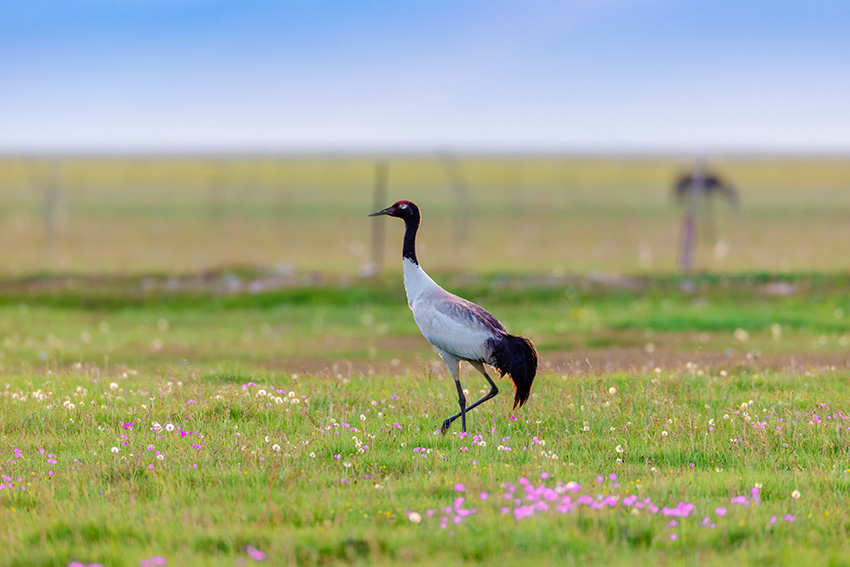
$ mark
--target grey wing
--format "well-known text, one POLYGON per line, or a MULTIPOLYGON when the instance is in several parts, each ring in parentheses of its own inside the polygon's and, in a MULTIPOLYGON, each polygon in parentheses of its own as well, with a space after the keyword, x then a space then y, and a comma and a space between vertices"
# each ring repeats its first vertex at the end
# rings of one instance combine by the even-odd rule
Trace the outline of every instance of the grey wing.
POLYGON ((455 318, 464 320, 471 326, 479 326, 483 329, 492 331, 495 334, 506 333, 506 329, 493 315, 483 308, 472 302, 449 293, 447 293, 448 297, 446 301, 440 302, 436 305, 437 309, 455 318))
POLYGON ((504 327, 494 317, 478 306, 450 294, 446 293, 425 304, 414 307, 414 317, 425 338, 437 348, 467 360, 490 361, 490 345, 494 337, 505 334, 504 327))

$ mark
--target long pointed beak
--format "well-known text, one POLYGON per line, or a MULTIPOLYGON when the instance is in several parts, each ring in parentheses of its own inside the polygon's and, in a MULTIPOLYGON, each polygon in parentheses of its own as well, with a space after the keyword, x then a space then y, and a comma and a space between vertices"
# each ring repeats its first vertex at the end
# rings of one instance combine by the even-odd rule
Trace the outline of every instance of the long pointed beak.
POLYGON ((369 214, 370 217, 384 215, 390 215, 392 207, 391 206, 386 208, 369 214))

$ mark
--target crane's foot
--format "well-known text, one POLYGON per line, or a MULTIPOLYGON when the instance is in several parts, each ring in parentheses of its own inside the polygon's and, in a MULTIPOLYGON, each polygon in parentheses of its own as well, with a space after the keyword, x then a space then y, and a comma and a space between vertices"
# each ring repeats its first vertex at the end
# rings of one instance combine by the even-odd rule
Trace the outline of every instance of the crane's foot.
POLYGON ((446 434, 451 425, 453 420, 449 418, 447 418, 443 423, 440 429, 440 434, 445 435, 446 434))

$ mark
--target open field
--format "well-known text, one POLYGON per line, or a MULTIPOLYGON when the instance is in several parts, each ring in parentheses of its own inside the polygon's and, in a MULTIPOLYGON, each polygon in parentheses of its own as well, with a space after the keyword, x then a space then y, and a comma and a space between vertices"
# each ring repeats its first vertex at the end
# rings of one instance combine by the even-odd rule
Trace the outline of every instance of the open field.
MULTIPOLYGON (((425 211, 418 256, 438 282, 494 312, 511 331, 532 337, 541 354, 541 367, 528 405, 511 413, 509 383, 502 381, 502 395, 469 414, 469 436, 434 431, 457 408, 454 388, 435 352, 418 333, 405 301, 398 265, 399 224, 372 222, 374 159, 71 159, 58 162, 16 159, 0 160, 0 443, 0 564, 15 566, 109 565, 241 565, 261 559, 280 565, 512 564, 543 565, 848 564, 850 517, 850 254, 850 162, 839 160, 716 160, 715 165, 741 189, 741 210, 714 203, 716 239, 702 233, 695 274, 673 277, 680 213, 670 200, 670 182, 686 161, 534 158, 524 160, 468 158, 458 162, 397 157, 389 161, 387 203, 404 197, 417 201, 425 211), (372 261, 371 230, 386 230, 385 272, 371 278, 358 275, 372 261)), ((464 366, 464 386, 475 399, 485 384, 464 366)))
MULTIPOLYGON (((188 290, 167 291, 153 278, 40 278, 3 281, 0 308, 0 476, 0 545, 7 565, 67 565, 73 561, 126 567, 161 555, 172 565, 236 565, 265 556, 270 565, 453 564, 611 565, 848 564, 850 399, 847 276, 641 278, 637 280, 516 276, 441 276, 439 280, 498 314, 511 330, 529 334, 540 347, 542 368, 527 406, 512 414, 507 391, 469 416, 469 436, 435 434, 435 428, 456 406, 452 383, 413 323, 397 278, 294 287, 263 293, 217 294, 221 273, 188 290)), ((464 385, 475 397, 484 384, 464 367, 464 385)), ((246 282, 263 274, 241 272, 246 282)))
MULTIPOLYGON (((284 266, 302 273, 354 274, 372 262, 371 236, 374 224, 364 216, 373 210, 376 159, 360 158, 137 158, 40 160, 8 158, 0 160, 0 239, 5 245, 0 274, 21 275, 40 271, 86 273, 186 273, 232 266, 284 266)), ((420 204, 425 218, 420 239, 422 261, 433 271, 586 273, 593 270, 627 273, 669 273, 675 269, 680 210, 671 200, 671 186, 677 173, 692 167, 690 160, 551 157, 505 158, 459 157, 455 159, 399 156, 387 160, 387 197, 381 207, 404 197, 420 204)), ((741 190, 741 209, 733 214, 725 203, 714 203, 714 236, 703 230, 695 266, 713 271, 830 272, 850 270, 850 255, 835 252, 850 249, 850 161, 843 159, 716 159, 709 162, 741 190)), ((400 226, 384 226, 387 237, 384 259, 395 270, 400 226)))

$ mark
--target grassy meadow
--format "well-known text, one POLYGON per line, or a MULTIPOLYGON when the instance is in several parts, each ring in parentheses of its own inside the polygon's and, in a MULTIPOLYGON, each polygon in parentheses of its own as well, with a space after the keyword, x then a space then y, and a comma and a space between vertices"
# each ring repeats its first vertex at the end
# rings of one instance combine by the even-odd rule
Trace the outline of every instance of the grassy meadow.
MULTIPOLYGON (((425 209, 419 258, 440 284, 488 308, 513 332, 531 336, 541 353, 540 370, 527 406, 512 412, 510 384, 503 379, 500 396, 468 414, 468 434, 436 432, 443 419, 456 411, 456 392, 434 350, 420 336, 405 302, 397 260, 402 227, 388 219, 370 219, 374 164, 365 160, 253 160, 222 165, 198 161, 68 160, 58 174, 44 162, 0 161, 0 234, 6 243, 0 270, 0 564, 10 566, 271 565, 687 565, 850 565, 850 306, 846 226, 850 166, 840 161, 718 161, 742 191, 742 209, 733 214, 716 202, 717 244, 703 240, 697 258, 701 273, 673 276, 679 213, 669 200, 670 177, 685 161, 472 160, 464 164, 470 209, 466 236, 454 232, 460 227, 444 163, 400 158, 390 163, 388 201, 410 197, 425 209), (369 262, 372 221, 385 221, 387 271, 367 279, 357 274, 369 262), (45 192, 60 173, 61 187, 45 211, 45 192)), ((484 393, 484 380, 465 364, 461 373, 470 401, 484 393)))
MULTIPOLYGON (((696 292, 683 292, 681 278, 645 279, 639 291, 579 282, 475 281, 454 287, 502 316, 511 329, 531 335, 541 348, 542 364, 529 405, 512 413, 507 382, 500 396, 469 415, 469 435, 436 433, 440 421, 457 407, 453 385, 413 323, 395 277, 358 285, 298 288, 253 295, 135 296, 77 284, 78 292, 7 288, 0 311, 2 391, 0 539, 8 565, 134 565, 166 558, 172 565, 235 565, 263 558, 273 564, 457 564, 461 563, 635 565, 649 562, 788 565, 807 560, 842 566, 846 561, 850 486, 848 372, 845 277, 789 279, 786 283, 806 289, 806 296, 769 296, 758 276, 729 278, 695 277, 696 292), (585 366, 578 352, 615 356, 627 367, 585 366), (778 356, 789 352, 803 358, 794 366, 778 356), (729 348, 718 361, 704 355, 729 348), (680 355, 668 364, 661 353, 680 355)), ((484 382, 463 368, 469 398, 483 393, 484 382)))

